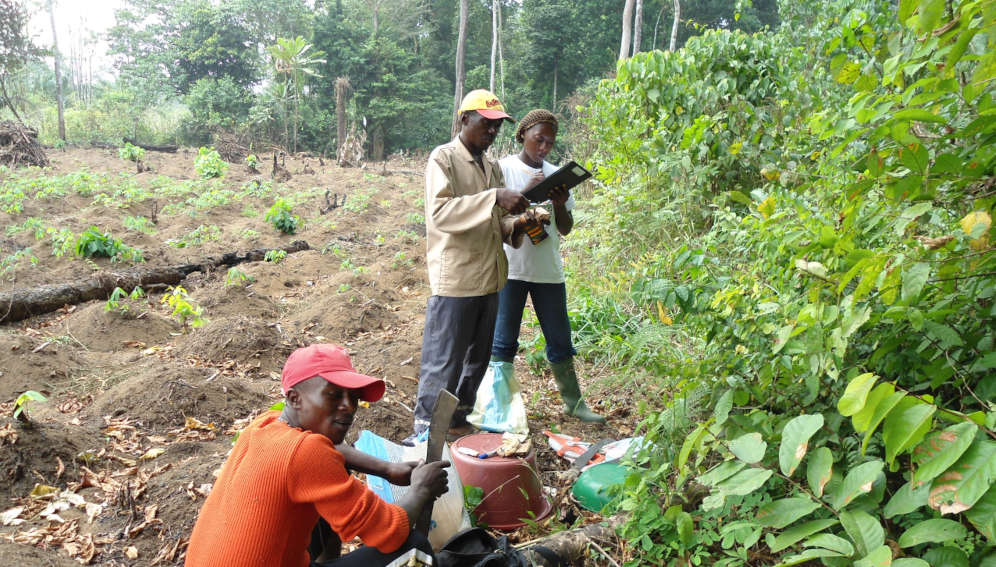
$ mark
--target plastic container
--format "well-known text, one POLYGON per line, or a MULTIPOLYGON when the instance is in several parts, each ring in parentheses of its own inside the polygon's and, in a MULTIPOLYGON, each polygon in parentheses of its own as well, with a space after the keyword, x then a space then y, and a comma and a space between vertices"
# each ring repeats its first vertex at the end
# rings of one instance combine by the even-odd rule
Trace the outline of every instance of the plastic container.
POLYGON ((525 458, 508 458, 495 455, 484 459, 464 454, 458 448, 468 448, 479 454, 494 452, 501 444, 502 435, 497 433, 479 433, 460 438, 451 444, 451 459, 463 485, 479 487, 484 491, 482 501, 473 511, 479 523, 494 529, 509 530, 526 525, 525 520, 536 521, 543 519, 551 512, 552 506, 543 493, 542 484, 535 462, 535 452, 531 450, 525 458))
POLYGON ((592 466, 580 474, 572 489, 572 495, 581 506, 591 511, 600 512, 611 499, 608 493, 611 487, 623 484, 630 471, 628 468, 617 462, 607 462, 592 466))

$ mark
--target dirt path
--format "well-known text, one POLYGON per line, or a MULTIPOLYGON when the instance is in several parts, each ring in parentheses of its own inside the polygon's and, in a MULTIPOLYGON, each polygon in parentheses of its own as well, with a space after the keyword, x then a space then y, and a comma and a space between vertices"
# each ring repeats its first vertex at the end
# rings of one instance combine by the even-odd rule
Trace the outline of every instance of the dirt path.
MULTIPOLYGON (((279 373, 285 356, 299 345, 324 341, 346 345, 359 371, 385 378, 388 386, 384 400, 358 413, 351 437, 364 428, 396 441, 410 432, 426 296, 422 186, 421 163, 399 161, 366 169, 342 169, 314 158, 286 160, 293 179, 278 185, 232 164, 223 182, 205 183, 196 179, 192 164, 196 151, 147 155, 153 171, 134 175, 134 166, 107 150, 50 151, 53 167, 45 171, 0 171, 0 225, 1 291, 68 281, 120 266, 106 259, 82 260, 72 254, 54 255, 67 231, 77 236, 93 224, 141 252, 149 266, 183 263, 226 251, 276 247, 301 238, 313 247, 279 261, 242 264, 238 273, 194 273, 183 282, 191 303, 203 309, 204 326, 184 329, 159 302, 164 290, 152 290, 147 298, 121 301, 115 310, 97 301, 0 327, 0 512, 22 509, 0 520, 0 565, 74 565, 79 560, 95 565, 181 565, 187 537, 205 496, 239 428, 279 399, 279 373), (278 196, 290 201, 303 226, 293 235, 283 235, 262 218, 278 196), (49 400, 27 406, 34 426, 26 429, 11 420, 15 397, 27 390, 41 391, 49 400), (327 193, 346 203, 323 214, 327 193)), ((561 416, 551 375, 534 375, 521 359, 516 368, 524 387, 539 465, 549 482, 566 464, 548 449, 541 431, 553 429, 591 439, 628 436, 634 429, 633 393, 586 380, 590 401, 611 417, 609 426, 589 426, 561 416)), ((558 511, 558 522, 597 518, 568 503, 558 511)), ((512 537, 527 540, 541 531, 527 527, 512 537)))

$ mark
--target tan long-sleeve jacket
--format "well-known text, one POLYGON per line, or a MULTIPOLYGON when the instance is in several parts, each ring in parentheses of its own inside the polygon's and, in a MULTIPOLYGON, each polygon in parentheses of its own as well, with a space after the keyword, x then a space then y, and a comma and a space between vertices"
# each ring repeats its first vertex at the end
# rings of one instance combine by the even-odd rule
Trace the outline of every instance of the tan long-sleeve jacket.
POLYGON ((484 156, 482 169, 457 136, 450 142, 434 149, 429 157, 425 178, 426 186, 425 207, 427 259, 430 288, 433 295, 456 297, 482 296, 499 291, 506 281, 508 266, 502 243, 507 242, 516 248, 522 243, 521 235, 511 239, 515 218, 497 205, 496 188, 504 187, 504 178, 497 163, 484 156))

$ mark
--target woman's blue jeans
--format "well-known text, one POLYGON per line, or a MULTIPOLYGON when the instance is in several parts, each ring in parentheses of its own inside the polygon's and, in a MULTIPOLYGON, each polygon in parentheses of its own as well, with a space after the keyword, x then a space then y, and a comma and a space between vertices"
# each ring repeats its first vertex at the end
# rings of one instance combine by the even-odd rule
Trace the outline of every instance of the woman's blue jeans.
POLYGON ((537 283, 509 279, 498 295, 499 299, 498 312, 492 348, 492 355, 503 360, 512 360, 518 349, 518 340, 523 313, 527 296, 531 297, 534 309, 540 324, 546 343, 546 354, 549 362, 556 363, 569 359, 576 354, 571 338, 571 329, 566 304, 566 287, 564 283, 555 284, 537 283))

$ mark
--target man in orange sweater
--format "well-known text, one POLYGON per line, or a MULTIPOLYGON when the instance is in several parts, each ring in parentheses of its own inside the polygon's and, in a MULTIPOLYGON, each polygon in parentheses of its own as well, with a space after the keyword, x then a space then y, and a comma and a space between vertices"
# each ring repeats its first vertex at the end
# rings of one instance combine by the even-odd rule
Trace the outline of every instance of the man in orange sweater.
POLYGON ((365 567, 384 566, 403 556, 433 555, 427 539, 410 528, 424 506, 447 491, 446 460, 433 463, 388 463, 364 455, 342 443, 361 399, 371 403, 381 398, 386 387, 382 380, 356 373, 344 349, 333 345, 315 344, 292 352, 281 373, 285 404, 283 412, 269 411, 257 418, 241 433, 200 513, 190 539, 186 567, 278 566, 305 567, 309 565, 308 543, 320 516, 344 542, 359 536, 366 546, 331 562, 311 562, 312 567, 359 565, 365 567), (384 477, 396 484, 411 484, 411 488, 398 505, 386 503, 348 472, 347 467, 384 477))

